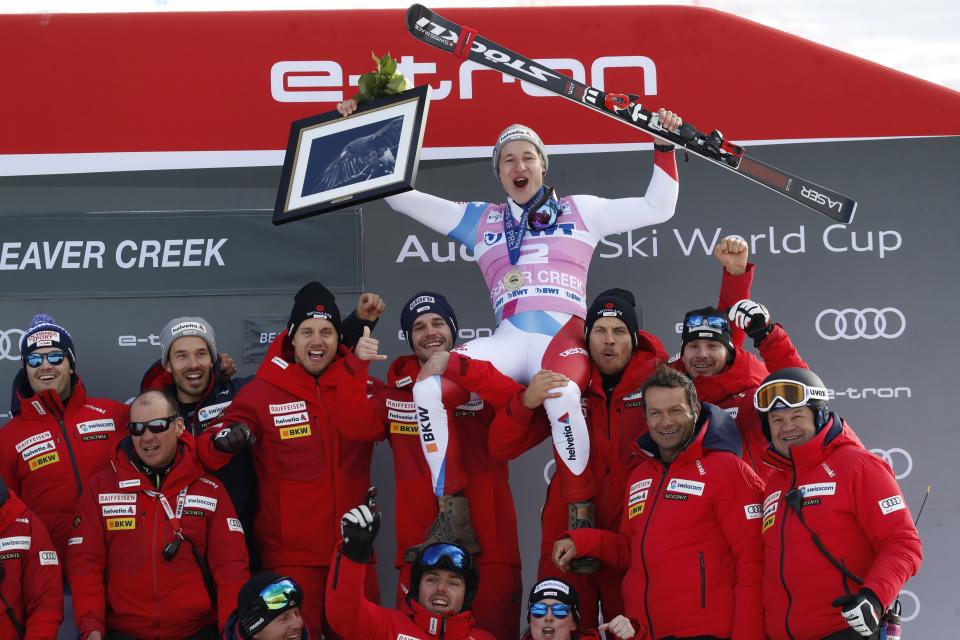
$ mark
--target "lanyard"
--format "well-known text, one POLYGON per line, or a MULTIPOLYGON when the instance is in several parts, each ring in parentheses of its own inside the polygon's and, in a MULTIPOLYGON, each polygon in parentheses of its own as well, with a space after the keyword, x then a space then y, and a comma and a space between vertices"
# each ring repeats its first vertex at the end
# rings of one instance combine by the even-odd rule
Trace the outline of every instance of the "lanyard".
POLYGON ((519 221, 514 220, 511 207, 508 200, 503 221, 505 239, 507 246, 510 265, 516 265, 520 257, 522 241, 526 231, 530 212, 539 209, 550 197, 552 191, 543 184, 532 200, 524 207, 519 221))
POLYGON ((160 502, 170 523, 175 533, 178 537, 183 538, 182 531, 179 521, 182 515, 185 504, 188 487, 184 487, 178 495, 177 500, 176 513, 172 510, 169 502, 164 494, 160 492, 147 491, 148 495, 155 495, 160 502))

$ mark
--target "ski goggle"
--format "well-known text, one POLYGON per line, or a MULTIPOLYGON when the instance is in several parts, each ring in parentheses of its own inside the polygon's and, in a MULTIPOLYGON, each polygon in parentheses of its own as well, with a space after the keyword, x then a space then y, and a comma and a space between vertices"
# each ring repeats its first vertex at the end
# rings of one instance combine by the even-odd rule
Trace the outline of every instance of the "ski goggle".
POLYGON ((553 617, 558 618, 565 618, 571 614, 571 606, 564 603, 554 603, 549 605, 541 602, 530 606, 529 612, 532 617, 539 618, 545 617, 549 609, 552 613, 553 617))
POLYGON ((550 228, 556 225, 560 212, 559 202, 553 197, 551 190, 551 195, 545 203, 529 214, 528 219, 528 225, 531 230, 536 231, 542 231, 550 228))
POLYGON ((298 585, 288 578, 269 584, 260 591, 259 596, 262 604, 267 610, 274 611, 281 611, 295 606, 299 606, 303 599, 303 595, 298 585))
POLYGON ((694 330, 701 327, 707 327, 719 331, 726 331, 729 327, 727 320, 721 316, 711 315, 703 315, 698 314, 688 316, 685 320, 685 325, 688 330, 694 330))
POLYGON ((799 382, 788 380, 773 380, 759 387, 754 396, 754 406, 760 412, 766 413, 776 408, 798 408, 806 405, 812 400, 828 400, 827 389, 820 387, 811 387, 799 382))
POLYGON ((459 546, 447 543, 436 543, 425 548, 421 557, 421 566, 427 569, 435 568, 441 565, 447 565, 461 571, 465 571, 471 566, 472 560, 468 554, 459 546))
POLYGON ((150 432, 156 434, 162 433, 168 430, 171 423, 179 417, 178 415, 174 415, 166 417, 143 422, 129 422, 128 427, 131 434, 135 436, 142 436, 148 428, 150 432))
POLYGON ((45 358, 51 366, 57 366, 63 363, 67 356, 64 351, 53 351, 45 353, 39 353, 35 352, 28 355, 26 359, 27 365, 31 368, 40 368, 45 358))

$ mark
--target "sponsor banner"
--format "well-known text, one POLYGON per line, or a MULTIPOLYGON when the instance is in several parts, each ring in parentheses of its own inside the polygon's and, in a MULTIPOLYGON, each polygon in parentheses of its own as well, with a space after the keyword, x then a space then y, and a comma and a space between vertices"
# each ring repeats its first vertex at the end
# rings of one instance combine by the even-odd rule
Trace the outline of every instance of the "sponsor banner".
MULTIPOLYGON (((376 11, 298 11, 296 33, 290 32, 290 15, 283 12, 166 13, 3 15, 0 57, 15 62, 18 94, 3 104, 3 121, 19 123, 0 139, 0 154, 43 154, 98 153, 93 159, 74 158, 75 171, 102 170, 110 152, 168 152, 129 159, 114 170, 147 167, 177 152, 267 150, 246 153, 241 160, 215 154, 198 155, 191 166, 280 165, 282 142, 292 120, 331 110, 337 102, 355 94, 360 74, 372 70, 368 48, 354 46, 357 34, 393 55, 412 84, 433 86, 425 147, 483 147, 486 155, 505 122, 493 105, 509 103, 519 113, 537 113, 537 131, 544 140, 563 145, 636 143, 637 132, 544 91, 414 40, 406 31, 403 9, 376 11), (81 107, 82 128, 59 111, 64 95, 81 107), (107 83, 110 100, 88 101, 105 79, 123 79, 107 83), (244 41, 244 56, 209 55, 244 41), (48 82, 50 68, 58 68, 58 82, 48 82), (157 91, 175 85, 177 92, 157 91)), ((724 13, 699 8, 615 6, 598 12, 592 7, 532 7, 442 10, 442 14, 502 43, 524 43, 520 53, 597 88, 636 93, 644 103, 685 104, 684 118, 705 130, 718 125, 733 140, 781 139, 946 134, 960 130, 960 97, 948 89, 899 74, 866 61, 724 13), (749 111, 736 101, 704 101, 702 84, 694 82, 664 83, 661 78, 711 77, 730 95, 750 95, 753 101, 749 111), (912 106, 930 116, 918 121, 903 118, 894 101, 878 101, 875 96, 910 94, 912 106), (696 24, 697 47, 676 48, 673 39, 677 24, 696 24), (530 23, 557 38, 527 38, 530 23), (831 108, 811 109, 813 92, 831 108), (638 39, 635 25, 643 25, 643 37, 638 39)), ((27 170, 9 162, 6 173, 27 170)))
POLYGON ((4 216, 4 233, 0 243, 0 288, 8 298, 79 297, 117 297, 163 295, 251 294, 293 292, 302 278, 302 264, 315 264, 316 277, 333 291, 356 291, 362 288, 361 268, 362 258, 360 215, 357 211, 345 211, 303 220, 294 226, 274 227, 264 211, 164 211, 144 213, 123 211, 83 215, 83 225, 77 224, 77 213, 40 213, 4 216), (321 255, 337 257, 317 261, 321 255))
POLYGON ((642 502, 634 505, 628 508, 628 519, 631 519, 643 513, 645 506, 646 502, 642 502))
POLYGON ((134 530, 136 527, 136 518, 109 518, 105 520, 107 531, 130 530, 134 530))
POLYGON ((118 488, 124 488, 135 487, 140 486, 141 482, 139 478, 124 480, 118 482, 118 488))
POLYGON ((634 493, 643 489, 646 489, 650 487, 652 483, 652 479, 645 479, 632 484, 629 490, 629 493, 634 493))
POLYGON ((416 414, 414 410, 404 411, 388 410, 388 414, 387 416, 389 420, 406 421, 416 421, 416 414))
POLYGON ((228 529, 233 532, 244 533, 242 525, 239 519, 235 518, 228 518, 227 521, 228 529))
POLYGON ((218 417, 230 406, 231 401, 228 401, 207 406, 198 411, 197 417, 200 422, 203 423, 218 417))
POLYGON ((102 419, 78 423, 77 427, 79 434, 87 434, 97 432, 116 431, 115 422, 111 419, 102 419))
POLYGON ((289 427, 283 427, 279 429, 281 439, 284 440, 310 436, 312 432, 309 424, 300 425, 289 427))
POLYGON ((693 495, 702 496, 705 488, 705 483, 697 481, 675 478, 670 480, 666 489, 668 491, 693 495))
POLYGON ((628 502, 628 507, 638 503, 646 500, 648 496, 648 490, 642 490, 642 491, 635 493, 630 494, 628 502))
POLYGON ((99 504, 136 504, 137 500, 137 493, 101 493, 98 496, 98 500, 99 504))
POLYGON ((814 496, 834 495, 836 491, 836 482, 828 482, 826 483, 816 483, 801 485, 797 488, 803 497, 814 496))
POLYGON ((275 426, 280 427, 304 424, 310 421, 308 413, 305 411, 302 412, 273 416, 273 419, 275 426))
POLYGON ((884 516, 894 512, 906 508, 906 504, 901 495, 895 495, 878 501, 878 504, 884 516))
POLYGON ((402 411, 406 411, 415 412, 415 403, 411 401, 401 401, 389 398, 385 402, 387 409, 394 409, 402 411))
POLYGON ((419 435, 419 428, 417 423, 413 422, 390 422, 390 434, 407 435, 419 435))
POLYGON ((746 519, 750 520, 755 519, 760 519, 763 515, 763 507, 758 503, 752 504, 744 505, 744 510, 746 519))

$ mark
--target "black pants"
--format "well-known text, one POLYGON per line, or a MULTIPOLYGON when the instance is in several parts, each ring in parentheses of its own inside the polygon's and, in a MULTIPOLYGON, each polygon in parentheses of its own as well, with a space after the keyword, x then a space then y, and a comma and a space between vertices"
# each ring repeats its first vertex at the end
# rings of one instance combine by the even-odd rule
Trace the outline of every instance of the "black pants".
MULTIPOLYGON (((212 625, 203 628, 183 640, 217 640, 219 638, 216 625, 212 625)), ((105 640, 136 640, 136 638, 114 631, 107 631, 105 640)))

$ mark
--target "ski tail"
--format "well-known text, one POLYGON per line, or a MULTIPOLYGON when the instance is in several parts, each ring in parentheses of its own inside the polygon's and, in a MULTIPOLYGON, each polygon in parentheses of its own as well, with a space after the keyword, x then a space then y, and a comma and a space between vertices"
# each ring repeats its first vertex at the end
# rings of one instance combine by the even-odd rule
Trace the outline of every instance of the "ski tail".
POLYGON ((795 176, 748 156, 742 156, 737 172, 740 174, 836 221, 843 224, 848 224, 852 222, 857 206, 856 201, 844 195, 805 179, 795 176))

